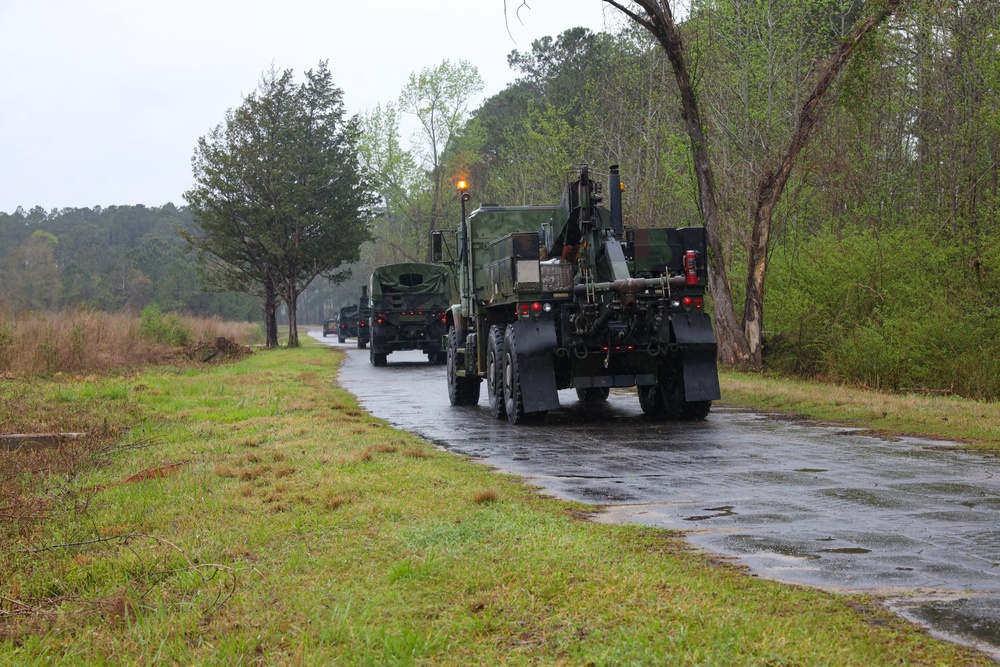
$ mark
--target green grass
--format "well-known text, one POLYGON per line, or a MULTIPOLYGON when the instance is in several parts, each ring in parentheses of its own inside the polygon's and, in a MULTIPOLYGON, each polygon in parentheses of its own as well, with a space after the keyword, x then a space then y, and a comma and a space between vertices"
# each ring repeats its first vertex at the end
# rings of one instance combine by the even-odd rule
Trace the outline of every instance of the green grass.
POLYGON ((364 413, 334 381, 339 352, 307 342, 305 348, 256 354, 235 364, 190 371, 162 369, 77 392, 82 414, 88 400, 130 404, 112 414, 131 421, 131 431, 94 466, 49 482, 39 493, 63 510, 34 526, 29 538, 11 538, 0 555, 0 664, 41 665, 143 664, 546 665, 906 665, 992 664, 966 649, 935 640, 861 596, 843 596, 761 580, 693 551, 675 534, 644 527, 602 525, 585 519, 592 507, 550 499, 511 477, 435 448, 364 413), (129 387, 127 400, 116 387, 124 381, 129 387))
POLYGON ((722 403, 761 410, 773 410, 811 419, 837 422, 865 428, 879 435, 907 435, 965 443, 969 449, 990 453, 1000 453, 1000 403, 956 397, 880 391, 814 381, 798 380, 746 373, 722 372, 720 376, 722 387, 722 403))

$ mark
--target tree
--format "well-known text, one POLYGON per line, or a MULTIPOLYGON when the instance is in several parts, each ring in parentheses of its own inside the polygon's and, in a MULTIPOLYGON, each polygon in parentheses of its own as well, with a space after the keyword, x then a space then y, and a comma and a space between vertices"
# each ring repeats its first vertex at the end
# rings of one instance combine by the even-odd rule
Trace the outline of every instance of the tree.
POLYGON ((430 258, 429 234, 437 228, 446 203, 454 200, 454 190, 445 184, 456 172, 468 167, 469 156, 460 154, 459 148, 469 116, 469 102, 483 90, 483 81, 475 67, 464 60, 454 64, 447 60, 434 68, 424 68, 419 75, 412 74, 400 97, 399 108, 404 112, 414 115, 419 123, 413 154, 420 163, 430 183, 428 203, 425 214, 415 221, 422 256, 430 258))
POLYGON ((719 342, 719 356, 722 363, 732 366, 746 366, 752 358, 745 335, 737 324, 719 226, 719 213, 716 197, 715 179, 708 153, 708 146, 701 115, 700 107, 684 54, 684 47, 667 0, 633 0, 645 13, 645 17, 613 0, 604 0, 650 32, 664 50, 673 68, 680 95, 686 128, 689 136, 699 194, 699 203, 707 233, 709 249, 713 260, 710 265, 709 284, 719 342))
POLYGON ((191 207, 197 227, 185 236, 207 262, 214 284, 260 296, 263 301, 267 347, 277 346, 276 313, 279 298, 285 300, 289 314, 288 346, 299 346, 296 315, 297 296, 319 275, 338 283, 349 275, 348 265, 358 259, 360 246, 367 238, 373 198, 364 186, 358 159, 358 130, 355 121, 346 121, 341 91, 334 87, 325 61, 314 70, 306 71, 304 84, 295 84, 292 70, 265 72, 257 90, 246 97, 241 107, 227 113, 225 121, 199 140, 192 162, 196 185, 184 195, 191 207))
POLYGON ((719 218, 714 179, 697 95, 691 80, 683 43, 668 0, 632 0, 631 4, 639 7, 643 14, 615 0, 604 0, 650 32, 666 52, 673 67, 680 92, 698 180, 701 205, 712 254, 716 256, 710 278, 716 324, 720 331, 720 358, 725 364, 762 367, 762 330, 764 289, 772 216, 800 152, 805 146, 815 125, 826 94, 863 38, 895 12, 904 0, 884 0, 875 7, 870 15, 860 18, 852 30, 820 69, 799 113, 796 127, 777 164, 767 169, 757 184, 748 262, 742 331, 736 327, 732 296, 725 274, 725 261, 720 240, 719 218))

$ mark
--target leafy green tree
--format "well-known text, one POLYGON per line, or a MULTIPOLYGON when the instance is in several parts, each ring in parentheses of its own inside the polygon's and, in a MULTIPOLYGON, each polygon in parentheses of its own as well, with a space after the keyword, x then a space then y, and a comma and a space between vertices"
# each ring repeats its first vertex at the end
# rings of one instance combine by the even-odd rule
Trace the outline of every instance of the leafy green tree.
POLYGON ((470 113, 470 102, 483 90, 483 82, 476 68, 465 60, 454 64, 446 60, 436 67, 423 69, 419 74, 412 74, 400 96, 399 109, 416 117, 419 129, 414 138, 412 153, 428 181, 424 210, 414 222, 420 249, 419 255, 430 259, 430 233, 438 228, 446 207, 456 199, 452 184, 459 172, 467 172, 473 160, 469 137, 465 132, 470 113))
POLYGON ((298 295, 320 274, 336 282, 350 275, 346 266, 358 259, 360 245, 367 239, 373 199, 366 187, 359 168, 356 123, 345 119, 341 90, 334 87, 325 61, 305 73, 305 83, 295 84, 292 70, 266 72, 257 90, 246 97, 240 107, 227 113, 225 121, 199 141, 192 161, 196 185, 184 195, 191 208, 197 227, 185 237, 209 263, 206 273, 217 285, 262 296, 268 347, 277 346, 276 313, 279 297, 288 305, 290 346, 299 346, 296 313, 298 295))

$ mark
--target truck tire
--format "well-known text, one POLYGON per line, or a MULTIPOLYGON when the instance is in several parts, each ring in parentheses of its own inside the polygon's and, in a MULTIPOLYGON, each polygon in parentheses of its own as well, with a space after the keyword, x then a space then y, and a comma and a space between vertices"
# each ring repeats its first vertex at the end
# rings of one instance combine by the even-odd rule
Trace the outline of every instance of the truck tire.
POLYGON ((583 402, 603 402, 608 400, 610 393, 610 388, 604 387, 592 387, 588 388, 577 388, 576 392, 579 400, 583 402))
POLYGON ((491 414, 496 419, 504 419, 507 415, 504 397, 502 368, 504 355, 504 328, 499 325, 493 325, 490 329, 487 345, 486 356, 486 371, 487 389, 491 414))
POLYGON ((659 389, 655 384, 651 386, 638 386, 637 390, 640 406, 644 414, 651 417, 658 417, 662 416, 664 411, 659 389))
POLYGON ((508 325, 505 331, 501 371, 503 380, 503 396, 506 415, 509 422, 516 425, 522 423, 539 421, 545 418, 547 411, 528 413, 524 412, 520 373, 518 368, 517 347, 513 325, 508 325))
POLYGON ((687 401, 685 397, 684 382, 682 372, 679 367, 668 375, 662 376, 659 387, 663 409, 663 413, 669 420, 691 420, 704 419, 709 414, 712 401, 687 401))
POLYGON ((373 345, 370 350, 370 360, 371 364, 375 367, 383 367, 387 365, 387 355, 385 354, 376 353, 375 347, 373 345))
POLYGON ((344 341, 347 340, 343 337, 338 335, 338 343, 342 344, 346 342, 344 341))
POLYGON ((475 405, 479 402, 481 378, 477 375, 469 376, 458 376, 456 363, 458 350, 460 342, 458 334, 454 327, 450 327, 448 334, 448 347, 446 361, 446 370, 449 400, 453 406, 466 406, 475 405))
POLYGON ((365 341, 360 338, 359 338, 357 342, 357 345, 358 349, 365 349, 367 345, 365 341))

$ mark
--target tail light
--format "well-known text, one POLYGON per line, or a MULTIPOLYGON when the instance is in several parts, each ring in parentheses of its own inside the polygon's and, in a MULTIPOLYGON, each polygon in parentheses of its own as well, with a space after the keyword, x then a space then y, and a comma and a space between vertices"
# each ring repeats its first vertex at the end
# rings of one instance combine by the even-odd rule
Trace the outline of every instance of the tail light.
POLYGON ((684 268, 686 280, 686 284, 689 286, 693 286, 698 284, 697 262, 697 251, 690 250, 685 252, 684 259, 684 268))

